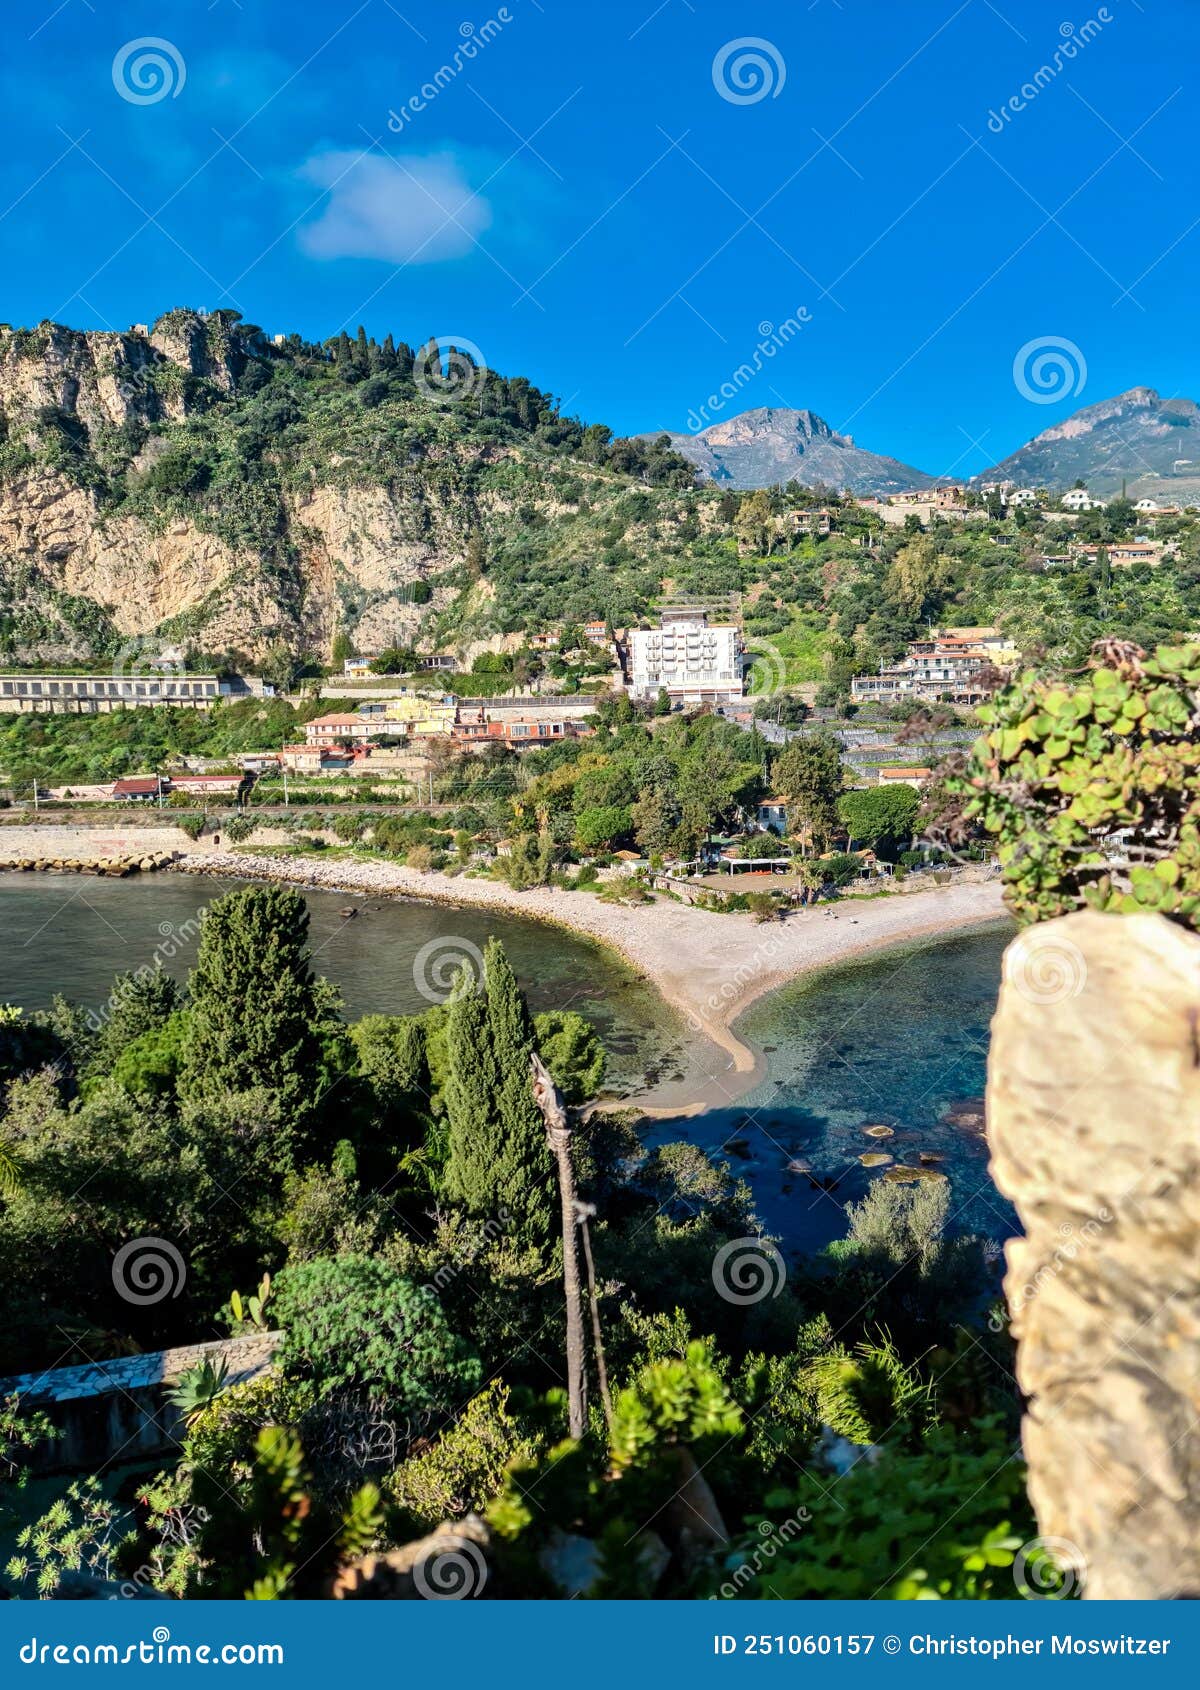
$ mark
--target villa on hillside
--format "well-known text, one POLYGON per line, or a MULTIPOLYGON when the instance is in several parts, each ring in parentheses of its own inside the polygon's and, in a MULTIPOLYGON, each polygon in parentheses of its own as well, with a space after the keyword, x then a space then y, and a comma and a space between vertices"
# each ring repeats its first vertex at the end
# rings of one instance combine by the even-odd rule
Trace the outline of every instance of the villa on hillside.
POLYGON ((756 817, 759 827, 765 831, 770 831, 782 835, 786 832, 789 802, 784 796, 773 796, 760 801, 756 809, 756 817))
POLYGON ((309 746, 333 746, 351 742, 368 741, 389 731, 385 722, 376 717, 353 713, 332 713, 311 720, 305 726, 305 738, 309 746))
POLYGON ((352 768, 354 763, 354 753, 331 746, 316 744, 295 744, 283 746, 280 755, 280 762, 283 768, 300 773, 329 774, 346 772, 352 768))
POLYGON ((111 791, 112 797, 123 802, 150 802, 158 799, 169 790, 170 782, 166 777, 160 775, 123 777, 114 782, 111 791))
POLYGON ((933 771, 929 766, 888 766, 879 768, 877 772, 877 786, 889 786, 908 785, 919 791, 931 780, 933 771))
POLYGON ((579 736, 581 732, 589 732, 566 718, 496 715, 482 707, 473 713, 460 713, 451 730, 453 741, 468 750, 499 742, 519 750, 579 736))
POLYGON ((1106 552, 1112 564, 1157 563, 1163 554, 1163 545, 1147 541, 1113 541, 1102 545, 1093 543, 1082 544, 1073 548, 1074 554, 1080 561, 1093 563, 1097 561, 1101 552, 1106 552))
POLYGON ((908 696, 934 701, 945 699, 955 703, 970 704, 981 702, 989 693, 983 678, 989 670, 1010 671, 1019 659, 1019 651, 997 628, 974 627, 934 631, 928 639, 913 641, 907 647, 906 655, 893 665, 882 664, 877 674, 859 675, 851 679, 851 697, 857 702, 889 702, 908 696))

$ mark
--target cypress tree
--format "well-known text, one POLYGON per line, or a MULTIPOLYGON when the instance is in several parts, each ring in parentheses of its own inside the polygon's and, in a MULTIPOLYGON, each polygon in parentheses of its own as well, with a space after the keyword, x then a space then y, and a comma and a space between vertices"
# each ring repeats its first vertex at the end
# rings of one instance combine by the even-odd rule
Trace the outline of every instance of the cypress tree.
POLYGON ((543 1121, 532 1094, 529 1065, 534 1033, 526 1004, 499 940, 491 939, 486 950, 486 990, 460 989, 450 1006, 447 1031, 449 1073, 445 1092, 450 1141, 444 1188, 447 1196, 477 1216, 498 1216, 503 1210, 515 1235, 527 1242, 543 1243, 551 1233, 554 1211, 552 1169, 543 1121))
POLYGON ((553 1212, 552 1165, 543 1118, 533 1096, 530 1063, 534 1042, 533 1028, 527 1006, 500 940, 492 937, 485 948, 485 972, 488 1021, 499 1078, 497 1109, 501 1128, 505 1179, 515 1187, 518 1194, 505 1202, 511 1213, 522 1214, 528 1232, 544 1238, 550 1231, 553 1212))
POLYGON ((499 1080, 487 1019, 486 1001, 467 975, 459 974, 449 1006, 446 1025, 448 1071, 443 1093, 448 1126, 448 1151, 443 1188, 446 1196, 475 1214, 486 1214, 495 1206, 491 1180, 498 1137, 495 1103, 499 1080))
POLYGON ((189 979, 188 1032, 180 1081, 180 1093, 195 1100, 214 1099, 264 1086, 277 1097, 285 1120, 296 1126, 307 1122, 322 1080, 321 1016, 307 946, 309 918, 306 903, 299 893, 282 887, 252 887, 217 898, 204 915, 197 964, 189 979))

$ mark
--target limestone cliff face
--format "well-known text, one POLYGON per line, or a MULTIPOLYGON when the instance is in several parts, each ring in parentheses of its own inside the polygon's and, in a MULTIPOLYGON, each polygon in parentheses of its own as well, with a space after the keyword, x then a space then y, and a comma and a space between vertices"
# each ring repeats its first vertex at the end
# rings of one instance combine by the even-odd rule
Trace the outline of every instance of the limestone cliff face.
POLYGON ((988 1117, 993 1176, 1018 1209, 1027 1235, 1007 1245, 1006 1293, 1018 1346, 1019 1382, 1028 1400, 1023 1432, 1032 1499, 1044 1537, 1076 1546, 1059 1557, 1078 1561, 1089 1598, 1197 1597, 1200 1593, 1200 978, 1200 938, 1158 916, 1104 916, 1089 911, 1026 930, 1008 949, 989 1062, 988 1117))
MULTIPOLYGON (((101 515, 92 495, 56 473, 39 469, 0 486, 0 575, 25 598, 63 594, 95 601, 122 636, 148 636, 176 618, 195 616, 208 649, 231 647, 254 656, 279 636, 323 653, 340 625, 349 623, 364 647, 416 639, 423 618, 449 601, 455 592, 437 577, 462 560, 461 530, 450 517, 425 537, 417 537, 413 510, 384 489, 318 487, 288 500, 289 523, 300 557, 297 602, 290 615, 257 557, 240 555, 219 537, 179 518, 157 526, 137 517, 101 515), (426 603, 415 603, 413 585, 428 580, 432 594, 426 603)), ((29 656, 37 655, 37 640, 21 642, 29 656)), ((74 654, 88 655, 79 641, 74 654)))
POLYGON ((327 483, 284 492, 281 550, 291 560, 284 566, 230 544, 201 519, 131 515, 103 507, 96 493, 46 457, 46 429, 58 430, 67 455, 73 439, 84 438, 93 452, 117 430, 134 431, 139 447, 130 469, 144 473, 163 455, 171 437, 147 431, 208 409, 235 391, 250 363, 253 344, 231 319, 180 311, 166 314, 149 333, 89 334, 46 323, 29 332, 0 328, 0 439, 18 466, 0 479, 0 600, 13 628, 13 652, 20 660, 84 658, 110 636, 192 638, 210 652, 229 648, 255 658, 277 639, 325 655, 338 628, 348 628, 364 648, 416 640, 422 624, 454 597, 446 576, 463 560, 469 514, 460 502, 402 474, 388 486, 344 486, 333 458, 327 483))

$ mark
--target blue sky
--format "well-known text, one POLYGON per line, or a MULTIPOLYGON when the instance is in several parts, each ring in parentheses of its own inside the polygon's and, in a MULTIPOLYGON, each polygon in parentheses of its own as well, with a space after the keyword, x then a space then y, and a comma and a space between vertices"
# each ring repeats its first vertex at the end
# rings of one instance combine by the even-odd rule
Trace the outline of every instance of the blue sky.
POLYGON ((266 328, 321 338, 342 328, 473 342, 493 368, 528 375, 578 413, 624 432, 721 419, 754 404, 808 406, 867 446, 933 471, 976 472, 1076 408, 1141 383, 1200 399, 1195 299, 1200 230, 1194 124, 1200 21, 1196 0, 752 0, 506 0, 21 0, 8 0, 1 83, 9 136, 0 161, 0 318, 121 328, 179 304, 235 307, 266 328), (708 408, 724 382, 735 395, 708 408))

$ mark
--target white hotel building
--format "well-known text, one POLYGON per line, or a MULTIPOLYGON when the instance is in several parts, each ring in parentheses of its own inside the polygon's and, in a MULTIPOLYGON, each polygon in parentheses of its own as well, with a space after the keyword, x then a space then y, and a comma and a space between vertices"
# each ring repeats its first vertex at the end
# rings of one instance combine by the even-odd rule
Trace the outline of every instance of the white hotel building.
POLYGON ((698 610, 664 610, 659 629, 631 629, 627 635, 629 656, 629 691, 634 698, 651 699, 663 688, 673 700, 691 704, 732 701, 744 696, 744 654, 740 627, 732 624, 709 624, 706 613, 698 610))

